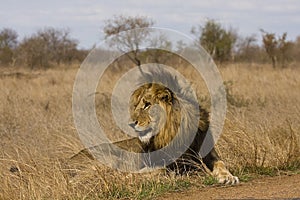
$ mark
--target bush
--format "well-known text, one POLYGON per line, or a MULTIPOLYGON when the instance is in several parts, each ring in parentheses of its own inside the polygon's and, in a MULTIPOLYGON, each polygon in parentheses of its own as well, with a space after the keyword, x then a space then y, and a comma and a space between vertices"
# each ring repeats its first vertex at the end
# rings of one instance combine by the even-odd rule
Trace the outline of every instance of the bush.
POLYGON ((14 52, 17 46, 17 39, 18 37, 17 32, 11 29, 5 28, 0 31, 0 64, 9 64, 13 63, 14 59, 14 52))
POLYGON ((198 26, 198 29, 194 27, 192 28, 191 33, 195 35, 196 36, 198 40, 197 42, 202 45, 211 56, 218 62, 222 63, 226 61, 230 61, 232 58, 232 54, 233 48, 237 40, 237 34, 235 30, 231 29, 227 30, 221 26, 221 24, 216 22, 215 20, 210 19, 203 25, 205 26, 198 26))
POLYGON ((77 46, 78 42, 75 40, 70 38, 70 32, 67 30, 60 30, 52 28, 45 28, 47 29, 41 30, 29 37, 24 39, 19 46, 17 52, 17 57, 18 61, 33 69, 34 68, 47 68, 53 65, 58 65, 62 63, 71 62, 78 57, 78 53, 77 46))

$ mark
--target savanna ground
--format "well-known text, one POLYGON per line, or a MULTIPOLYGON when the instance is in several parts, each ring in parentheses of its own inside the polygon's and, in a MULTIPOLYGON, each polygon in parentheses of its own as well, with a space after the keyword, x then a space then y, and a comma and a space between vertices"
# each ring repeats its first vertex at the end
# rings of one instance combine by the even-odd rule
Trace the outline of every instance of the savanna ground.
MULTIPOLYGON (((206 196, 212 198, 232 198, 244 196, 233 196, 241 191, 233 191, 232 195, 227 196, 217 192, 242 188, 244 191, 255 188, 255 183, 261 180, 274 180, 269 176, 276 176, 274 181, 266 184, 266 190, 272 188, 272 183, 284 184, 286 174, 297 174, 300 170, 300 68, 296 64, 292 67, 283 69, 272 69, 270 65, 231 64, 220 68, 227 91, 228 110, 224 128, 216 147, 221 156, 233 173, 239 177, 242 183, 239 187, 220 187, 213 178, 202 172, 189 174, 185 176, 175 176, 168 174, 135 174, 118 172, 101 165, 93 161, 89 162, 75 163, 69 162, 69 158, 83 148, 74 125, 72 113, 72 90, 78 66, 70 66, 44 71, 29 71, 22 69, 14 69, 4 68, 0 70, 0 186, 0 199, 113 199, 117 198, 132 199, 139 199, 159 197, 165 198, 174 192, 190 190, 191 192, 176 193, 173 197, 179 195, 183 198, 190 195, 196 199, 198 194, 213 193, 220 194, 220 196, 206 196)), ((112 73, 101 81, 102 86, 96 96, 97 113, 100 118, 109 108, 105 103, 109 102, 109 96, 106 92, 110 90, 109 82, 118 78, 118 74, 112 73)), ((204 106, 209 107, 209 99, 202 84, 194 83, 199 100, 204 106)), ((292 191, 300 181, 299 175, 293 175, 293 181, 286 181, 292 191)), ((105 126, 114 134, 119 131, 113 129, 113 125, 107 119, 105 126)), ((194 76, 192 72, 186 71, 184 75, 188 77, 194 76)), ((111 135, 111 139, 118 140, 120 136, 111 135)), ((285 197, 271 195, 263 198, 285 197)), ((245 195, 244 197, 259 197, 245 195)), ((258 185, 257 188, 265 188, 258 185)))

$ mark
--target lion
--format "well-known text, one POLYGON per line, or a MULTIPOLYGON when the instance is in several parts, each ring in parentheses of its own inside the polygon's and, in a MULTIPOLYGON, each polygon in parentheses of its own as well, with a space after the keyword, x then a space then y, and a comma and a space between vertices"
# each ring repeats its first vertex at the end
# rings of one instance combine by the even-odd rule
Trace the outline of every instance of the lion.
MULTIPOLYGON (((130 109, 131 119, 134 121, 132 125, 136 131, 140 133, 139 137, 143 144, 147 144, 147 151, 154 151, 162 148, 168 145, 174 138, 178 132, 178 128, 180 123, 180 107, 177 96, 169 89, 162 85, 155 83, 151 83, 143 85, 132 94, 130 102, 130 109), (162 113, 159 121, 155 111, 151 108, 154 107, 157 111, 157 106, 162 109, 158 112, 162 113), (156 132, 158 128, 160 132, 156 132)), ((184 171, 197 168, 197 164, 201 165, 203 163, 211 170, 213 175, 217 178, 220 183, 224 183, 235 184, 239 182, 238 178, 234 176, 227 170, 223 161, 222 162, 214 148, 205 157, 201 159, 198 154, 200 150, 203 141, 207 133, 209 125, 209 115, 207 111, 199 106, 200 115, 200 119, 198 123, 198 129, 195 137, 192 143, 186 151, 173 163, 167 166, 168 169, 176 169, 180 171, 184 170, 184 171)))
MULTIPOLYGON (((114 145, 129 152, 142 153, 149 153, 161 150, 167 154, 171 152, 176 152, 178 148, 183 148, 186 144, 188 145, 180 155, 170 158, 170 162, 166 162, 166 159, 161 159, 160 155, 152 158, 150 164, 142 160, 144 167, 154 167, 161 166, 168 170, 182 174, 190 171, 199 169, 199 165, 209 169, 212 175, 217 179, 219 183, 230 184, 239 184, 239 178, 232 175, 226 167, 224 163, 220 158, 214 148, 205 156, 202 159, 199 152, 205 137, 209 134, 208 130, 209 126, 209 113, 199 105, 199 103, 184 97, 190 91, 180 88, 178 81, 170 74, 166 72, 160 72, 159 73, 152 72, 152 74, 147 74, 148 83, 142 85, 132 93, 130 100, 130 106, 129 111, 132 122, 128 124, 137 132, 138 136, 130 139, 120 141, 110 144, 105 144, 108 146, 114 145), (164 76, 164 80, 171 81, 175 88, 179 88, 178 91, 174 91, 167 87, 160 81, 154 80, 153 77, 164 76), (195 134, 189 134, 190 130, 195 130, 195 134), (192 137, 191 141, 185 142, 188 137, 192 137), (170 146, 169 151, 164 149, 170 146)), ((87 149, 80 152, 87 154, 87 149)))

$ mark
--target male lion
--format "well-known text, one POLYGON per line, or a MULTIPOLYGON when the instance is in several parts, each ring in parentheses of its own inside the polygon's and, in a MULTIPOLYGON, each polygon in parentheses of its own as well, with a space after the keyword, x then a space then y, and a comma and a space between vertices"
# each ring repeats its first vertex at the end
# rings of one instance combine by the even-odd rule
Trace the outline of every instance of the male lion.
MULTIPOLYGON (((129 109, 132 122, 129 126, 133 127, 140 136, 134 138, 100 146, 92 147, 92 150, 102 150, 108 147, 116 146, 129 152, 142 153, 151 153, 162 150, 163 154, 157 154, 151 158, 149 164, 145 158, 142 162, 145 167, 153 167, 162 166, 179 173, 184 173, 191 170, 196 170, 204 163, 220 183, 231 184, 237 184, 239 181, 237 177, 232 175, 226 168, 224 162, 220 160, 219 156, 213 147, 208 154, 201 158, 199 152, 205 137, 209 134, 208 130, 209 124, 209 113, 196 102, 187 98, 188 89, 180 88, 178 81, 169 72, 159 72, 153 72, 149 74, 145 74, 148 83, 142 85, 132 93, 130 100, 130 107, 129 109), (174 91, 163 85, 167 85, 161 80, 165 80, 169 86, 171 83, 177 91, 174 91), (168 155, 174 153, 176 156, 170 156, 170 160, 159 157, 162 155, 168 155), (164 150, 171 145, 170 150, 164 150), (181 152, 178 156, 176 154, 177 151, 181 152), (190 141, 186 138, 193 137, 190 141), (194 134, 190 133, 194 129, 194 134)), ((109 154, 115 154, 114 147, 109 154)), ((87 149, 80 152, 87 155, 87 149)))

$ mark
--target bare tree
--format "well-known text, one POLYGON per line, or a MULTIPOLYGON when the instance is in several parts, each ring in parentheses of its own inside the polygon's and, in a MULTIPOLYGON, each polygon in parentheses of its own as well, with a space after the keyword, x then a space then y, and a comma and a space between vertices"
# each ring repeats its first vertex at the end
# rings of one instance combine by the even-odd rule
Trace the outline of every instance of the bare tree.
POLYGON ((56 62, 54 63, 59 64, 62 62, 70 61, 72 58, 73 51, 76 50, 78 42, 70 37, 70 30, 68 29, 62 29, 46 28, 43 30, 38 31, 37 36, 38 37, 42 39, 47 46, 47 51, 52 62, 56 62))
POLYGON ((263 30, 261 30, 263 34, 263 43, 265 50, 272 62, 273 69, 274 68, 276 68, 277 62, 277 48, 278 42, 276 38, 274 33, 268 33, 263 30))
POLYGON ((237 44, 236 53, 236 60, 239 61, 251 63, 255 62, 259 62, 263 60, 262 59, 264 53, 260 46, 256 43, 257 41, 257 36, 253 34, 252 35, 244 37, 239 37, 237 44))
POLYGON ((282 67, 286 67, 286 63, 289 59, 289 55, 288 54, 291 49, 292 45, 292 43, 288 41, 286 41, 287 37, 287 33, 284 33, 278 38, 277 39, 275 33, 269 33, 261 29, 262 34, 262 39, 265 50, 272 62, 273 69, 274 68, 276 68, 278 61, 279 60, 281 64, 282 67))
POLYGON ((105 25, 103 30, 105 34, 105 38, 114 35, 111 45, 117 47, 117 49, 125 53, 130 52, 133 54, 127 54, 130 59, 138 66, 142 65, 139 56, 140 50, 140 46, 149 34, 149 30, 144 28, 148 28, 153 26, 154 22, 147 17, 141 16, 133 16, 135 17, 130 16, 118 15, 120 16, 115 16, 111 19, 105 21, 105 25), (134 31, 127 32, 123 32, 131 30, 134 31), (134 29, 139 29, 137 30, 133 30, 134 29))
POLYGON ((283 67, 283 68, 287 66, 287 62, 291 60, 291 54, 293 43, 289 41, 287 41, 287 33, 283 33, 283 34, 280 38, 279 36, 278 43, 279 55, 278 55, 280 63, 281 63, 281 67, 283 67))

